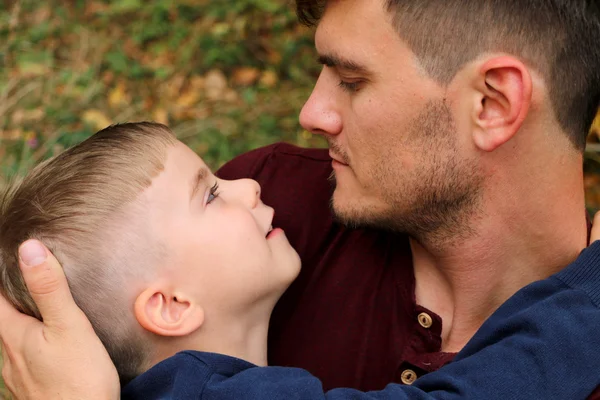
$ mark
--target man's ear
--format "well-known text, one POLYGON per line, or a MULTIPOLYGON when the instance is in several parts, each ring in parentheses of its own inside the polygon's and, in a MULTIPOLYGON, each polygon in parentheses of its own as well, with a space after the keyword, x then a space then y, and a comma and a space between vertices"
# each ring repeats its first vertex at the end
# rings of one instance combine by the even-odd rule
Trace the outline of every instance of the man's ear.
POLYGON ((510 140, 518 132, 527 116, 531 102, 532 94, 532 79, 528 69, 523 63, 514 57, 506 56, 500 56, 486 61, 479 70, 475 83, 478 98, 475 106, 473 138, 476 146, 484 151, 492 151, 510 140))
POLYGON ((145 290, 137 297, 134 307, 134 312, 137 320, 142 327, 151 332, 161 336, 185 336, 195 331, 200 328, 204 321, 204 312, 200 305, 186 298, 185 294, 179 293, 171 293, 162 289, 154 287, 150 287, 145 290))

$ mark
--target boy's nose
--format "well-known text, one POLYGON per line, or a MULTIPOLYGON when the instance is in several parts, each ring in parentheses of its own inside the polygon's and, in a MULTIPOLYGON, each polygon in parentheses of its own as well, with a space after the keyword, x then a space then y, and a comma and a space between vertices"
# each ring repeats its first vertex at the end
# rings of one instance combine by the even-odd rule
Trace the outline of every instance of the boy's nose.
POLYGON ((236 182, 239 188, 240 192, 239 198, 245 205, 251 209, 254 209, 260 203, 261 188, 257 181, 250 179, 241 179, 236 182))

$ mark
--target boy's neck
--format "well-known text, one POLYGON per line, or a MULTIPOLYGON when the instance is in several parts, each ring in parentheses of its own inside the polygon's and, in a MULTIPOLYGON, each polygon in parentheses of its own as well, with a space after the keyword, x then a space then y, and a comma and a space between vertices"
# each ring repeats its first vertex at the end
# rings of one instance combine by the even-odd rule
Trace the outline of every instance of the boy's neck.
POLYGON ((212 318, 208 316, 202 326, 195 332, 184 337, 175 338, 171 337, 162 337, 158 339, 155 346, 157 350, 150 365, 154 365, 184 350, 193 350, 205 352, 218 353, 245 360, 259 366, 267 366, 267 340, 270 316, 272 311, 272 306, 269 310, 253 311, 245 312, 243 316, 239 314, 225 318, 212 318))

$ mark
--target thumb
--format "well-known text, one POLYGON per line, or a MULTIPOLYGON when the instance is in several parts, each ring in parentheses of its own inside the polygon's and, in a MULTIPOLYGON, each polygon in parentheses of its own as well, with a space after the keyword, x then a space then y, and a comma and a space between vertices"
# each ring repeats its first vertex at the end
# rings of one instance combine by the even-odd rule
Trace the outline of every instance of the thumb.
POLYGON ((70 322, 66 322, 79 310, 74 302, 63 270, 59 262, 49 250, 38 240, 32 239, 22 243, 19 249, 20 266, 23 277, 31 296, 39 310, 45 325, 49 327, 65 328, 70 322))

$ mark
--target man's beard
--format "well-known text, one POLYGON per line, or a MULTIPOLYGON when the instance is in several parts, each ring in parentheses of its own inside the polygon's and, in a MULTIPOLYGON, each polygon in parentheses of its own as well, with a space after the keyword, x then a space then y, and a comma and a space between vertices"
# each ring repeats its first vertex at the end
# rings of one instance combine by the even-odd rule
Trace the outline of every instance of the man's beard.
MULTIPOLYGON (((421 157, 420 163, 411 175, 402 174, 401 164, 397 162, 378 162, 372 173, 373 180, 381 182, 382 199, 387 207, 383 210, 375 210, 367 205, 344 208, 336 206, 332 196, 331 207, 334 217, 340 222, 350 227, 364 227, 382 229, 410 235, 423 244, 442 245, 472 236, 473 232, 472 226, 480 214, 480 204, 482 195, 483 179, 475 160, 463 158, 458 153, 454 123, 448 107, 442 102, 429 104, 413 124, 410 135, 418 141, 409 143, 420 151, 421 157), (390 163, 397 168, 389 168, 390 163)), ((335 172, 330 178, 335 189, 335 172)))

